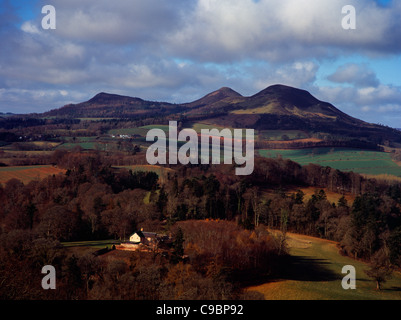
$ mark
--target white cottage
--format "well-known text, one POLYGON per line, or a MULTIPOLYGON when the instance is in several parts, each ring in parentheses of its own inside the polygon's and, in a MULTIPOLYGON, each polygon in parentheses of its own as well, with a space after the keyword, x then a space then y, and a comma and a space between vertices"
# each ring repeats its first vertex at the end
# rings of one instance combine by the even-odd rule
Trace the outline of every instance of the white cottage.
POLYGON ((149 232, 145 232, 142 230, 134 233, 130 236, 129 241, 133 243, 141 243, 146 245, 155 244, 157 240, 157 233, 149 232))

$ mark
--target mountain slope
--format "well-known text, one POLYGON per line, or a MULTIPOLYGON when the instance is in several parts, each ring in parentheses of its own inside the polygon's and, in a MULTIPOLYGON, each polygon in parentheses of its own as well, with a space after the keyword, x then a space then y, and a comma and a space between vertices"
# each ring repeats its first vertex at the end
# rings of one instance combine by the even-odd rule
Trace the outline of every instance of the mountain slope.
POLYGON ((220 104, 232 103, 236 98, 242 98, 242 95, 228 87, 223 87, 210 93, 199 99, 190 103, 183 104, 189 108, 199 108, 203 107, 212 108, 216 108, 220 104))
POLYGON ((221 100, 218 105, 214 104, 207 105, 185 112, 190 117, 202 117, 210 123, 227 127, 239 127, 252 128, 258 130, 302 130, 310 132, 322 132, 337 136, 367 140, 374 143, 382 143, 386 140, 401 142, 401 135, 399 131, 390 128, 368 123, 350 116, 336 108, 332 104, 319 100, 307 91, 283 85, 273 85, 249 97, 238 97, 228 100, 221 100))
POLYGON ((106 93, 103 92, 96 95, 88 101, 76 104, 70 104, 58 109, 52 110, 43 114, 46 117, 70 117, 74 118, 97 117, 125 117, 146 116, 165 115, 176 112, 182 111, 183 107, 171 103, 147 101, 142 99, 106 93))
POLYGON ((159 118, 164 120, 181 118, 185 121, 206 121, 211 124, 227 127, 250 128, 257 130, 301 130, 309 132, 327 133, 334 138, 360 139, 371 142, 382 144, 388 141, 401 143, 401 132, 395 129, 365 122, 347 115, 329 103, 320 100, 313 96, 307 91, 283 85, 273 85, 251 96, 246 97, 231 89, 226 87, 221 88, 193 102, 181 104, 148 101, 138 98, 106 93, 99 93, 88 101, 76 104, 72 104, 41 114, 45 117, 90 118, 98 117, 103 118, 130 118, 134 119, 153 118, 159 118))
MULTIPOLYGON (((311 118, 316 117, 320 118, 345 119, 352 122, 357 120, 340 111, 331 104, 321 101, 314 97, 307 91, 282 85, 275 85, 267 88, 252 96, 248 97, 237 96, 236 99, 225 99, 220 100, 219 110, 214 110, 220 113, 222 108, 226 110, 230 113, 246 115, 257 114, 268 114, 294 116, 305 118, 311 118)), ((202 114, 213 110, 213 104, 209 103, 202 106, 199 105, 197 110, 190 111, 191 114, 202 114)))

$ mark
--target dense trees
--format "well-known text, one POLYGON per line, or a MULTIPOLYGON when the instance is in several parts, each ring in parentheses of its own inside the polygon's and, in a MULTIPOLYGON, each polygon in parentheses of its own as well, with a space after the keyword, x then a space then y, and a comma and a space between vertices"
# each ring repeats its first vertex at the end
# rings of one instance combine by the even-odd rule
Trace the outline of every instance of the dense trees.
MULTIPOLYGON (((65 298, 101 298, 114 297, 128 298, 193 297, 197 295, 207 298, 235 297, 238 293, 235 288, 235 280, 251 273, 273 275, 280 261, 280 255, 286 253, 285 242, 265 232, 265 227, 317 236, 338 241, 343 253, 372 262, 371 276, 382 282, 386 277, 383 265, 401 266, 401 186, 394 184, 390 185, 362 178, 358 175, 315 165, 301 166, 288 160, 255 158, 255 170, 251 176, 235 176, 233 165, 198 165, 173 167, 162 182, 154 172, 137 172, 113 168, 109 159, 99 152, 76 152, 56 151, 51 160, 66 170, 66 174, 54 176, 25 185, 14 178, 0 188, 0 282, 7 281, 8 293, 0 292, 6 298, 14 298, 19 294, 23 297, 28 296, 25 286, 37 280, 11 273, 23 265, 29 273, 47 261, 59 267, 61 289, 59 295, 65 298), (171 257, 152 256, 125 263, 115 261, 102 265, 98 259, 90 256, 62 256, 58 243, 64 241, 114 238, 125 239, 138 228, 144 226, 150 229, 175 233, 175 251, 171 257), (343 196, 336 204, 328 200, 324 190, 356 194, 355 202, 349 204, 343 196), (293 191, 295 187, 316 187, 316 192, 308 198, 301 190, 293 191), (217 223, 196 221, 195 220, 221 220, 217 223), (182 260, 183 254, 189 255, 189 263, 182 260), (190 280, 184 285, 176 277, 190 280), (115 293, 116 285, 122 290, 115 293), (70 293, 74 286, 76 293, 70 293)), ((39 290, 31 292, 32 297, 47 298, 46 294, 39 290)))

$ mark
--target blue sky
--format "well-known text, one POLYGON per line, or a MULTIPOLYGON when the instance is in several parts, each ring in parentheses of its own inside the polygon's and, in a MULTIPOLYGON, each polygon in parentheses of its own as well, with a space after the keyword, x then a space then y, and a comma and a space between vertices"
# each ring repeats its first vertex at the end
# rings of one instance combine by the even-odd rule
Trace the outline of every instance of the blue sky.
POLYGON ((401 2, 386 0, 198 0, 194 1, 176 0, 117 0, 113 2, 102 0, 51 0, 0 0, 0 86, 0 112, 30 113, 44 111, 87 100, 102 91, 168 102, 189 102, 223 86, 228 86, 245 96, 254 94, 270 85, 281 83, 308 90, 319 99, 330 102, 346 113, 369 122, 379 123, 401 128, 401 2), (57 30, 43 30, 41 26, 41 7, 47 4, 55 5, 57 13, 57 30), (341 28, 341 8, 349 3, 356 8, 357 30, 345 30, 341 28))

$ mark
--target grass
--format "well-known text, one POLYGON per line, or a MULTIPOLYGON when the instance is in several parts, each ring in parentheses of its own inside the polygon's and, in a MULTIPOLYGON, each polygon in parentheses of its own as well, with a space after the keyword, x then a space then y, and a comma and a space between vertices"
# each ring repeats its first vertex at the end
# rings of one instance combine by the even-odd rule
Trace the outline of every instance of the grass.
POLYGON ((86 241, 64 242, 60 243, 68 256, 72 256, 74 255, 79 257, 83 256, 87 254, 92 254, 101 249, 107 248, 112 250, 112 246, 115 245, 120 244, 120 241, 114 240, 97 240, 93 241, 86 241))
POLYGON ((88 150, 92 150, 96 148, 96 142, 80 142, 76 143, 64 143, 59 146, 58 149, 72 149, 77 146, 79 146, 83 149, 88 150))
POLYGON ((283 272, 283 277, 278 280, 247 288, 248 290, 255 291, 262 293, 267 300, 401 300, 401 275, 398 273, 394 273, 392 279, 383 284, 383 290, 377 292, 375 281, 366 276, 364 270, 368 269, 368 265, 364 263, 339 254, 335 242, 296 234, 288 234, 288 243, 291 256, 291 263, 283 272), (341 284, 342 278, 347 274, 341 274, 344 265, 351 265, 355 267, 356 273, 356 290, 347 290, 343 289, 341 284))
POLYGON ((106 247, 110 249, 113 245, 121 243, 119 241, 113 240, 95 240, 93 241, 86 241, 66 242, 62 242, 63 247, 69 248, 74 247, 90 247, 96 249, 101 249, 106 247))
MULTIPOLYGON (((216 129, 221 130, 225 128, 222 126, 215 125, 202 123, 193 123, 191 126, 191 128, 195 130, 197 133, 201 133, 202 128, 203 129, 206 129, 211 130, 215 128, 216 129)), ((232 133, 233 128, 227 128, 230 129, 232 133)))
POLYGON ((231 113, 236 114, 259 114, 272 113, 277 106, 278 106, 277 103, 269 103, 269 104, 254 108, 248 109, 240 109, 231 111, 231 113))
MULTIPOLYGON (((200 122, 195 122, 197 123, 192 123, 187 126, 192 129, 193 129, 199 134, 200 134, 202 129, 213 130, 211 129, 216 129, 220 132, 224 129, 228 128, 231 132, 232 137, 234 137, 234 128, 230 127, 225 127, 217 125, 212 124, 208 124, 200 122)), ((257 139, 258 133, 257 131, 254 132, 254 136, 250 137, 246 136, 246 132, 245 129, 235 128, 242 130, 242 138, 245 139, 250 139, 252 138, 257 139)))
POLYGON ((401 176, 401 166, 392 161, 390 153, 366 150, 347 148, 313 148, 311 149, 275 150, 258 150, 261 156, 274 158, 279 156, 290 159, 302 165, 306 165, 312 163, 323 166, 327 166, 344 171, 352 171, 358 173, 372 175, 386 175, 401 176))

